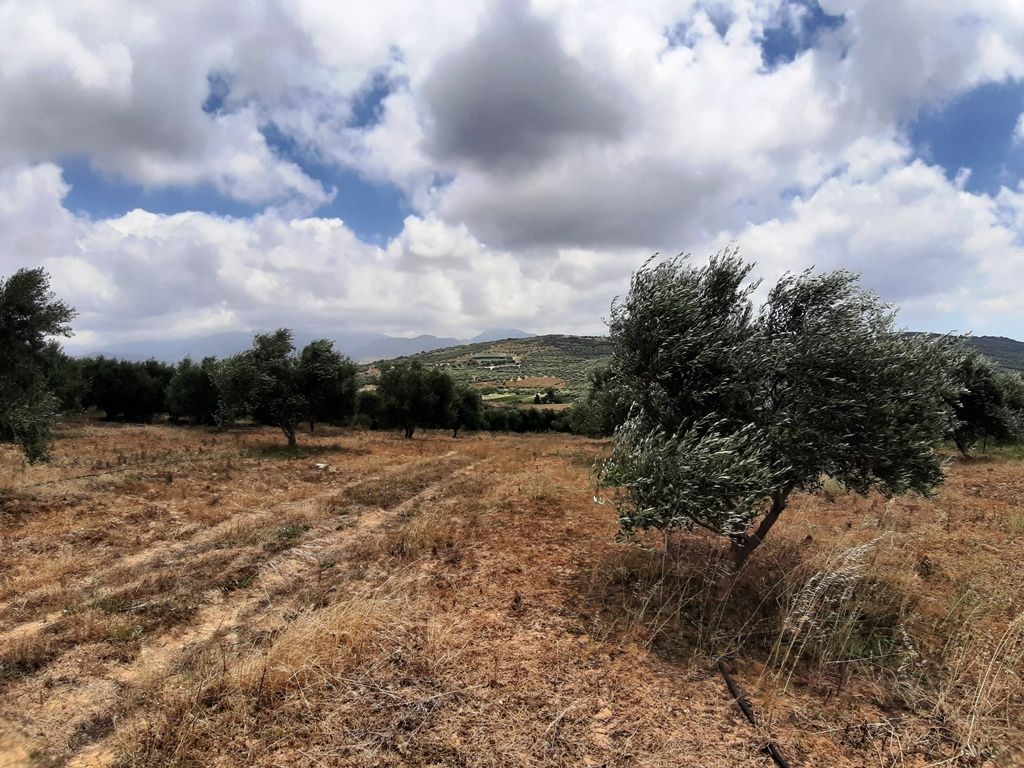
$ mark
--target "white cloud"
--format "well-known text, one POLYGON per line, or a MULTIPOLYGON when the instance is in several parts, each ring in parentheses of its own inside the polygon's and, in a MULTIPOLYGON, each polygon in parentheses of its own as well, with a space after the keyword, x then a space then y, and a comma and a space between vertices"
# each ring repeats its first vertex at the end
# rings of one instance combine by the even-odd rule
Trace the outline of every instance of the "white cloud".
POLYGON ((718 242, 738 241, 746 254, 757 257, 760 271, 769 278, 813 266, 819 269, 845 268, 861 273, 864 284, 903 308, 903 322, 909 326, 945 330, 1014 333, 1024 325, 1024 288, 1014 276, 1024 274, 1024 250, 1019 223, 1024 222, 1024 195, 1005 190, 996 198, 966 192, 936 168, 900 154, 898 146, 879 146, 874 154, 889 159, 884 163, 853 162, 806 198, 796 197, 781 216, 721 235, 718 242))
POLYGON ((273 209, 247 220, 193 212, 164 215, 137 210, 113 219, 94 221, 69 214, 59 203, 67 189, 54 165, 46 164, 2 173, 0 184, 0 274, 6 274, 24 264, 31 248, 52 274, 55 290, 81 312, 74 326, 83 334, 70 345, 79 350, 99 342, 288 326, 312 330, 348 330, 369 327, 400 334, 427 331, 470 334, 490 325, 528 325, 540 328, 598 331, 599 324, 588 308, 608 303, 613 282, 593 269, 589 286, 575 285, 557 276, 579 256, 570 253, 526 266, 512 253, 488 249, 463 228, 432 218, 409 217, 401 234, 384 248, 362 242, 338 219, 290 218, 273 209))
MULTIPOLYGON (((57 1, 44 3, 10 2, 0 5, 0 24, 5 42, 0 75, 0 165, 52 160, 71 155, 84 155, 101 170, 147 186, 191 185, 206 182, 225 194, 250 203, 297 199, 316 205, 327 200, 330 194, 293 164, 274 156, 259 130, 266 118, 262 108, 243 106, 224 115, 207 114, 202 108, 209 92, 208 76, 234 68, 238 62, 280 63, 294 38, 283 25, 272 37, 270 24, 281 19, 265 4, 253 3, 248 13, 217 5, 198 10, 193 4, 109 2, 101 11, 91 4, 57 1), (248 55, 262 39, 275 41, 264 49, 265 58, 248 55)), ((262 86, 272 93, 275 79, 260 71, 262 86)), ((253 79, 253 65, 243 71, 245 84, 253 79)))
MULTIPOLYGON (((921 325, 969 324, 1024 336, 1024 319, 1003 264, 1019 265, 1024 191, 1008 189, 994 196, 967 193, 967 171, 955 181, 913 157, 903 133, 907 118, 985 83, 1024 79, 1024 7, 1010 0, 978 0, 941 4, 917 0, 821 0, 822 9, 845 20, 792 61, 767 69, 759 45, 771 24, 803 25, 806 14, 780 0, 651 0, 642 4, 594 0, 476 0, 464 3, 381 0, 372 4, 263 0, 245 3, 13 1, 0 5, 5 47, 0 69, 0 273, 25 264, 48 264, 58 288, 83 310, 77 326, 94 339, 287 324, 373 327, 392 332, 470 332, 490 324, 598 331, 610 297, 625 289, 630 271, 651 251, 703 253, 731 237, 768 271, 817 265, 857 268, 887 298, 903 302, 921 325), (67 212, 58 162, 80 155, 104 172, 150 187, 209 185, 235 200, 269 206, 259 215, 237 220, 198 212, 158 215, 139 210, 111 220, 91 220, 67 212), (343 222, 312 215, 334 193, 263 138, 271 125, 311 158, 402 189, 412 213, 397 236, 381 247, 362 241, 343 222), (376 122, 352 125, 354 104, 376 77, 390 83, 376 122), (222 110, 205 112, 211 77, 226 86, 222 110)), ((1024 115, 1015 134, 1024 141, 1024 115)))

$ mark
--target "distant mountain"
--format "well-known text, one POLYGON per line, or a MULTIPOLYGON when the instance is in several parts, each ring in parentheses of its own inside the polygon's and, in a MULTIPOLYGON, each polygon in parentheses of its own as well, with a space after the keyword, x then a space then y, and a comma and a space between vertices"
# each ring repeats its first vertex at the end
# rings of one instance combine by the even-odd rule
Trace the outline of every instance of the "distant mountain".
MULTIPOLYGON (((175 362, 185 357, 190 357, 196 360, 209 356, 223 358, 245 350, 251 346, 254 334, 247 332, 230 332, 182 339, 132 342, 111 345, 75 353, 78 357, 101 355, 129 360, 155 359, 166 362, 175 362)), ((390 338, 382 334, 369 332, 310 333, 306 332, 295 332, 295 345, 300 348, 313 340, 326 337, 334 341, 336 349, 352 357, 354 352, 375 342, 390 338)))
MULTIPOLYGON (((517 354, 524 350, 534 361, 544 358, 546 367, 557 368, 557 360, 565 356, 570 360, 590 360, 611 355, 611 345, 607 337, 587 337, 563 335, 536 336, 515 328, 494 328, 485 330, 469 340, 423 335, 410 338, 389 336, 373 332, 348 331, 319 333, 295 332, 296 346, 300 348, 314 339, 326 337, 334 341, 336 349, 360 363, 415 356, 429 363, 446 361, 462 355, 484 352, 492 348, 511 351, 517 354)), ((251 345, 252 333, 231 332, 206 336, 164 341, 132 342, 99 348, 77 354, 82 356, 98 354, 132 360, 156 359, 174 363, 187 355, 197 360, 207 356, 222 358, 247 349, 251 345)), ((968 342, 1006 368, 1024 372, 1024 343, 1006 337, 974 336, 968 342)))
POLYGON ((471 339, 467 341, 457 342, 461 344, 472 343, 490 342, 511 339, 529 338, 535 335, 518 329, 510 328, 497 328, 486 330, 471 339))
POLYGON ((240 332, 229 332, 199 337, 161 341, 127 342, 76 352, 77 356, 96 356, 100 355, 134 361, 155 359, 166 362, 174 362, 188 356, 197 361, 208 356, 223 357, 233 354, 246 348, 251 344, 252 334, 240 332))
POLYGON ((407 356, 419 353, 460 344, 460 340, 454 338, 438 337, 431 335, 423 335, 412 338, 392 337, 382 337, 374 340, 348 353, 353 359, 361 362, 407 356))
POLYGON ((529 338, 533 335, 518 329, 495 328, 486 330, 469 340, 423 335, 411 338, 395 337, 381 337, 347 354, 358 362, 369 362, 409 356, 441 349, 476 343, 486 343, 510 339, 529 338))
MULTIPOLYGON (((1005 368, 1024 373, 1024 342, 1017 341, 1006 337, 984 336, 967 336, 966 342, 986 356, 1005 368)), ((911 335, 921 335, 938 338, 939 334, 923 332, 908 332, 911 335)))

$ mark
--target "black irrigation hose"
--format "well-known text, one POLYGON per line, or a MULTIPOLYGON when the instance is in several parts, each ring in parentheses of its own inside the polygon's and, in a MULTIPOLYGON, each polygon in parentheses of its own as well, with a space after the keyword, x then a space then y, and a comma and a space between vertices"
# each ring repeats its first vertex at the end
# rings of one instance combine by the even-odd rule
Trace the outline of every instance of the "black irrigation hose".
MULTIPOLYGON (((745 696, 725 667, 723 661, 718 661, 718 669, 726 683, 730 693, 748 721, 753 725, 757 727, 757 720, 749 700, 745 696)), ((783 757, 775 743, 769 740, 766 744, 765 748, 779 768, 791 768, 790 764, 783 757)))

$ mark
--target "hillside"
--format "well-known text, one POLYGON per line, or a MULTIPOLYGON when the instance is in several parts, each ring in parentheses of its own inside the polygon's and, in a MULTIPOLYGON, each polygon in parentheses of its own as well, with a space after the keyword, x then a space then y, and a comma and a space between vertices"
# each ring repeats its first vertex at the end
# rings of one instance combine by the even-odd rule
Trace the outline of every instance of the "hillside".
MULTIPOLYGON (((612 354, 611 340, 604 336, 579 336, 555 334, 466 344, 428 351, 394 359, 416 359, 428 365, 449 367, 455 380, 473 383, 505 383, 521 378, 555 377, 565 383, 564 390, 571 395, 585 388, 589 372, 612 354), (487 354, 510 354, 519 362, 510 368, 473 365, 472 357, 487 354)), ((1024 343, 1004 337, 977 336, 968 338, 970 344, 1008 369, 1024 371, 1024 343)))
POLYGON ((416 359, 427 365, 447 367, 457 381, 481 385, 519 379, 555 378, 565 383, 560 389, 571 395, 585 387, 589 372, 611 355, 611 341, 605 336, 578 336, 554 334, 524 338, 514 338, 491 342, 472 343, 424 352, 399 359, 416 359), (517 363, 507 366, 474 365, 473 356, 511 354, 517 363))
POLYGON ((1024 342, 1017 341, 1006 337, 980 336, 970 337, 969 342, 983 353, 996 361, 1005 368, 1024 372, 1024 342))

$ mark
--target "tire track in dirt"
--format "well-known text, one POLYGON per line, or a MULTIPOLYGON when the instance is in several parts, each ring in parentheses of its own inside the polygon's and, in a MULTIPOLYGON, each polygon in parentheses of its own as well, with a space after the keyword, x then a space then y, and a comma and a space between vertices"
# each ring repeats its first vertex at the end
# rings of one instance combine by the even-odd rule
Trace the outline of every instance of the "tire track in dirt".
MULTIPOLYGON (((400 517, 412 507, 428 500, 449 484, 490 459, 482 458, 461 466, 390 509, 374 508, 352 518, 354 523, 338 530, 335 515, 331 522, 312 527, 303 543, 263 563, 252 585, 245 590, 228 594, 213 588, 199 597, 204 604, 187 627, 175 629, 153 638, 128 665, 111 665, 100 675, 93 675, 91 684, 82 689, 72 687, 39 703, 31 715, 22 712, 15 732, 20 731, 23 739, 32 727, 38 731, 35 746, 57 753, 70 749, 67 765, 78 767, 108 765, 114 758, 111 734, 115 721, 125 722, 141 715, 132 712, 118 713, 119 702, 125 698, 125 692, 167 673, 177 660, 212 641, 231 641, 247 617, 269 609, 277 596, 285 597, 289 586, 316 572, 321 561, 318 555, 332 547, 355 541, 360 534, 376 529, 400 517), (88 725, 92 723, 103 724, 96 738, 90 738, 88 725), (45 737, 40 740, 39 715, 48 722, 45 737), (74 712, 74 724, 67 717, 74 712)), ((403 471, 451 459, 459 453, 451 451, 444 455, 401 463, 398 468, 368 476, 286 504, 317 505, 359 484, 401 475, 403 471)), ((275 505, 272 510, 280 511, 282 505, 275 505)), ((5 739, 0 728, 0 743, 5 739)))
MULTIPOLYGON (((354 517, 352 524, 339 530, 335 525, 320 525, 310 529, 311 538, 265 562, 241 601, 225 596, 221 589, 210 590, 206 594, 210 599, 199 612, 196 620, 172 644, 156 649, 143 650, 139 657, 148 667, 165 668, 179 650, 219 635, 228 635, 240 626, 242 620, 256 611, 270 608, 275 596, 281 594, 285 588, 319 567, 320 560, 317 555, 332 545, 349 541, 362 532, 375 529, 400 516, 411 507, 426 500, 456 478, 469 472, 478 465, 478 460, 462 467, 390 509, 377 508, 354 517)), ((129 668, 114 677, 128 684, 139 679, 141 670, 129 668)), ((316 504, 323 501, 328 494, 308 498, 305 503, 316 504)), ((450 458, 456 453, 451 452, 428 462, 411 462, 417 465, 450 458)), ((378 475, 361 480, 379 479, 378 475)))
MULTIPOLYGON (((203 551, 241 522, 255 526, 271 522, 274 517, 289 509, 303 506, 312 501, 310 497, 278 501, 270 506, 250 512, 240 510, 214 525, 204 528, 195 536, 183 541, 165 539, 156 546, 143 549, 138 552, 118 557, 93 574, 76 589, 78 593, 84 595, 112 580, 116 581, 117 571, 128 571, 149 566, 160 566, 180 558, 203 551)), ((404 462, 397 461, 384 470, 373 475, 362 476, 317 495, 319 501, 333 494, 339 494, 368 481, 385 477, 390 474, 424 463, 423 458, 404 462)), ((0 639, 9 633, 16 635, 23 624, 37 624, 39 620, 34 619, 3 630, 0 639)), ((41 632, 53 625, 61 616, 60 612, 50 613, 50 621, 37 627, 41 632)), ((19 595, 21 601, 30 600, 37 590, 19 595)), ((8 610, 11 602, 0 604, 0 617, 8 610)))

